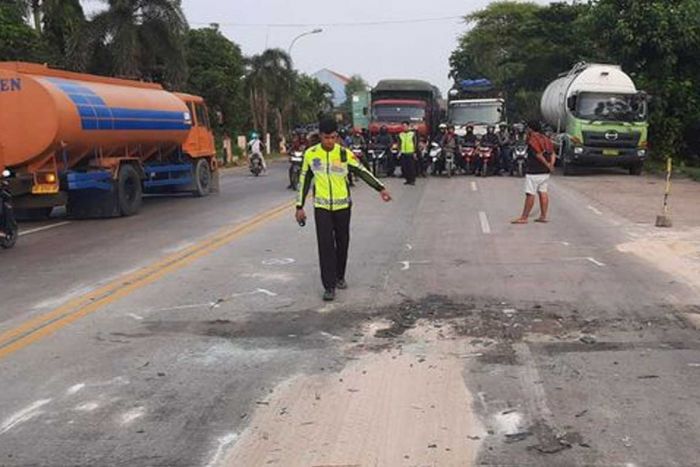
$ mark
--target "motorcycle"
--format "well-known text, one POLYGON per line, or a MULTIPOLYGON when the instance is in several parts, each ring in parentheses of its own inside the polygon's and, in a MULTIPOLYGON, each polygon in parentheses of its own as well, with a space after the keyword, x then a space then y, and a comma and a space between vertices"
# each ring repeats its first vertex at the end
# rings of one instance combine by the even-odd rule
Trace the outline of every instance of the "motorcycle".
POLYGON ((467 174, 473 174, 476 166, 477 153, 477 149, 475 145, 470 143, 466 145, 462 146, 462 157, 464 161, 464 167, 467 174))
POLYGON ((488 176, 493 170, 493 168, 495 161, 495 157, 496 151, 494 146, 490 144, 485 144, 483 145, 479 145, 478 150, 478 156, 481 162, 480 176, 484 177, 488 176))
POLYGON ((512 161, 510 173, 511 176, 517 174, 518 177, 524 177, 526 172, 525 168, 528 155, 527 149, 527 145, 523 142, 517 142, 512 150, 512 161))
MULTIPOLYGON (((444 164, 445 168, 448 178, 452 176, 455 172, 456 167, 455 165, 454 154, 451 150, 443 153, 444 164)), ((437 144, 436 142, 432 144, 437 144)), ((442 147, 441 150, 442 153, 442 147)))
POLYGON ((367 159, 368 159, 369 168, 373 175, 378 176, 379 167, 381 167, 381 159, 383 159, 385 150, 378 147, 371 147, 368 151, 367 159))
POLYGON ((444 161, 442 160, 443 156, 442 146, 434 141, 430 144, 430 148, 428 152, 431 163, 431 175, 442 174, 444 161))
POLYGON ((251 155, 250 162, 250 170, 253 175, 257 177, 263 171, 262 160, 258 154, 255 153, 251 155))
POLYGON ((10 249, 15 245, 18 237, 18 226, 15 219, 12 201, 12 196, 9 190, 9 182, 6 180, 11 174, 9 170, 4 170, 1 175, 0 182, 0 246, 4 249, 10 249))
POLYGON ((297 190, 300 179, 300 175, 302 166, 303 158, 303 154, 304 154, 302 150, 298 150, 292 152, 289 158, 290 163, 289 174, 289 181, 290 183, 288 188, 293 190, 297 190))
POLYGON ((387 162, 387 177, 393 177, 395 169, 399 162, 399 158, 400 154, 399 151, 399 147, 397 143, 393 143, 391 147, 389 153, 389 159, 387 162))

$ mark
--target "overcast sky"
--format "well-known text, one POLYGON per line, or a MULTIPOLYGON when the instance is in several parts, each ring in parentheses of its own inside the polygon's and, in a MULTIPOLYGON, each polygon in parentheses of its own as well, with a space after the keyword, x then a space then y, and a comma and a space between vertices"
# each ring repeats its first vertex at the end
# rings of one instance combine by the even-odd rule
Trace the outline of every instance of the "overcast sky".
MULTIPOLYGON (((227 37, 240 45, 245 55, 259 53, 267 47, 276 47, 287 50, 294 37, 317 26, 324 28, 323 33, 301 38, 291 51, 295 67, 309 75, 325 67, 345 75, 360 74, 372 85, 383 78, 409 78, 426 79, 439 87, 444 94, 450 86, 448 60, 466 26, 460 18, 428 22, 354 26, 336 25, 342 23, 397 21, 430 18, 459 17, 487 6, 490 0, 260 0, 182 0, 183 6, 191 28, 198 28, 216 22, 227 37), (293 27, 267 27, 259 24, 291 24, 314 25, 293 27)), ((534 0, 538 3, 547 4, 548 0, 534 0)), ((91 6, 96 0, 89 0, 91 6)))

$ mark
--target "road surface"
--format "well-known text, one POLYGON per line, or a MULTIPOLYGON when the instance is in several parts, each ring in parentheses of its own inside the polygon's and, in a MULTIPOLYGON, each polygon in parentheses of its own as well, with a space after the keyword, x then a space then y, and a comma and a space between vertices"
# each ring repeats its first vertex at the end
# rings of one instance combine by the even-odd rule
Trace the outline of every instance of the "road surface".
MULTIPOLYGON (((68 222, 59 218, 44 224, 26 225, 16 249, 0 252, 0 466, 212 466, 271 465, 294 466, 385 465, 700 466, 700 338, 692 320, 700 313, 697 277, 673 257, 680 247, 697 246, 697 237, 673 240, 668 254, 651 254, 662 240, 650 224, 628 217, 624 206, 603 203, 584 178, 553 180, 551 224, 515 226, 508 223, 522 209, 521 180, 510 178, 433 178, 405 188, 397 179, 388 182, 396 200, 386 205, 366 185, 355 189, 348 288, 331 304, 322 303, 313 222, 301 229, 292 221, 292 193, 285 189, 286 165, 273 163, 269 176, 255 178, 240 170, 225 174, 220 194, 205 198, 148 198, 141 214, 132 218, 68 222)), ((647 179, 619 178, 621 184, 642 183, 647 179)))

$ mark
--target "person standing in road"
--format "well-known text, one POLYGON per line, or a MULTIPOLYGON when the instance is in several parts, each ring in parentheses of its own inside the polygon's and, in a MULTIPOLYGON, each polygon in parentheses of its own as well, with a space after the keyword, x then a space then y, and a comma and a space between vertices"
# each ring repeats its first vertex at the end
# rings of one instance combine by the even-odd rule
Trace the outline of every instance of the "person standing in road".
POLYGON ((541 133, 541 124, 537 121, 529 121, 527 125, 527 134, 528 156, 525 189, 526 198, 522 215, 511 222, 515 224, 526 224, 535 203, 535 195, 539 196, 540 215, 534 222, 548 223, 548 209, 549 205, 548 188, 548 182, 550 175, 554 170, 555 156, 552 143, 546 136, 541 133))
POLYGON ((365 167, 360 164, 351 152, 338 144, 337 123, 332 119, 323 119, 319 125, 321 143, 306 150, 302 166, 295 218, 300 225, 304 225, 306 221, 304 203, 312 184, 314 188, 314 212, 322 283, 325 291, 322 298, 326 301, 335 300, 335 289, 347 289, 345 276, 349 243, 349 232, 352 204, 347 179, 348 173, 353 173, 379 192, 383 201, 388 202, 393 198, 381 182, 374 177, 365 167))
POLYGON ((409 121, 403 121, 403 131, 399 134, 400 156, 401 166, 406 185, 415 185, 416 175, 416 149, 418 146, 415 132, 409 128, 409 121))

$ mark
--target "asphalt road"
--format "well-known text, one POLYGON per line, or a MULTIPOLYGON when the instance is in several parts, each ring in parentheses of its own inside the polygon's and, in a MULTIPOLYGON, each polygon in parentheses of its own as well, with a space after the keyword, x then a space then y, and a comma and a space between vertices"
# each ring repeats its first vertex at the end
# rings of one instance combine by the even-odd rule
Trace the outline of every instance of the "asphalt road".
MULTIPOLYGON (((0 253, 0 466, 405 465, 557 465, 700 466, 700 340, 697 332, 681 316, 700 307, 694 290, 617 247, 652 230, 600 209, 590 197, 553 180, 551 223, 514 226, 508 223, 522 209, 521 179, 462 177, 422 180, 414 188, 389 180, 395 201, 385 205, 367 186, 355 189, 348 289, 331 306, 321 302, 313 221, 304 229, 292 222, 291 192, 285 190, 286 165, 274 163, 269 176, 254 178, 240 170, 225 174, 220 194, 205 198, 149 198, 141 214, 131 218, 74 222, 27 225, 16 249, 0 253), (285 401, 297 382, 320 377, 343 383, 348 369, 384 355, 387 374, 411 357, 410 368, 437 368, 450 362, 460 397, 435 397, 440 420, 416 435, 412 427, 388 425, 400 439, 382 444, 352 434, 376 426, 376 437, 392 439, 372 413, 353 418, 342 408, 328 409, 324 420, 303 421, 285 401), (313 422, 324 428, 302 441, 282 441, 313 422), (412 440, 411 453, 401 451, 401 438, 412 440), (455 434, 446 446, 437 441, 444 432, 455 434), (459 413, 473 413, 473 419, 457 420, 459 413), (334 441, 315 441, 332 432, 334 441), (447 342, 462 350, 443 350, 447 342), (347 452, 330 449, 346 444, 347 452), (279 412, 264 418, 272 406, 279 412)), ((393 401, 449 375, 424 380, 410 372, 401 376, 404 391, 386 397, 372 391, 390 387, 392 379, 327 393, 369 404, 375 397, 393 401)), ((399 419, 417 407, 414 403, 380 415, 399 419)))

